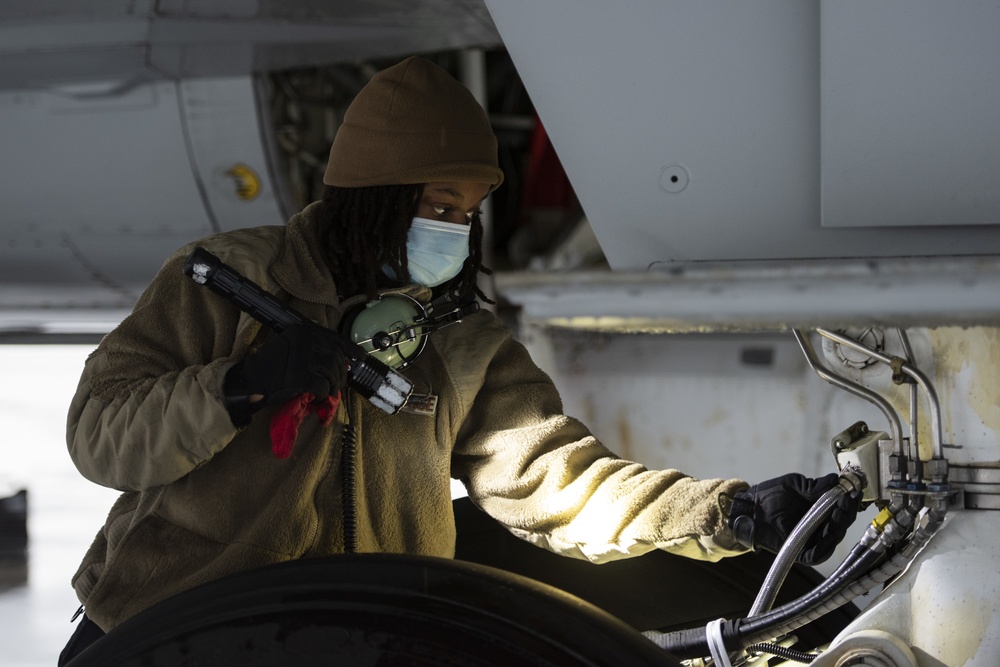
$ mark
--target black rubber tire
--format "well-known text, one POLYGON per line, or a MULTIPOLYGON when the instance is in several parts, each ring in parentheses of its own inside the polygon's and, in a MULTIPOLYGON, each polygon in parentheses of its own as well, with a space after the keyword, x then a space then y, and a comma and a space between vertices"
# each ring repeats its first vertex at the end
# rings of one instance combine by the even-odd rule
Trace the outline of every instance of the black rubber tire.
POLYGON ((488 566, 442 559, 370 553, 297 561, 236 574, 182 593, 134 617, 95 643, 70 662, 71 667, 237 665, 242 667, 318 665, 501 666, 641 666, 676 667, 681 665, 627 624, 579 598, 542 583, 488 566))

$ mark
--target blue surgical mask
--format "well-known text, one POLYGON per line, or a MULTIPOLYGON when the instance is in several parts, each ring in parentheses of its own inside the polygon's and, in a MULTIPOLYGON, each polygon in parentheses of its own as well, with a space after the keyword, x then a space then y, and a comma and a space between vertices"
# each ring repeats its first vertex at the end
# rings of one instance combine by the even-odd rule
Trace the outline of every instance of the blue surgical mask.
MULTIPOLYGON (((408 232, 407 245, 407 259, 410 276, 414 282, 429 287, 437 286, 457 276, 469 254, 469 242, 470 226, 415 217, 408 232)), ((391 276, 391 270, 387 270, 387 274, 391 276)))

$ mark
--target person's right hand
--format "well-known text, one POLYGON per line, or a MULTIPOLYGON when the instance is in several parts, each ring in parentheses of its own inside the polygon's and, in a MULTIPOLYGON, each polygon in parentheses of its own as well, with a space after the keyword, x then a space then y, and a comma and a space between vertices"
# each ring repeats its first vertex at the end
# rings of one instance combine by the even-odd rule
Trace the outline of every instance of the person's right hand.
POLYGON ((264 344, 242 362, 246 393, 251 396, 258 394, 262 396, 260 403, 253 405, 254 409, 277 404, 283 404, 300 395, 307 393, 313 394, 317 402, 325 400, 329 396, 334 396, 344 388, 347 378, 347 361, 335 338, 337 334, 320 326, 309 324, 290 326, 264 344))
MULTIPOLYGON (((727 523, 737 541, 751 549, 761 548, 777 554, 801 519, 824 494, 838 485, 839 477, 835 472, 813 480, 795 472, 757 484, 735 494, 729 512, 727 523)), ((857 517, 862 495, 859 490, 841 496, 824 522, 810 537, 797 560, 808 565, 818 564, 828 559, 845 536, 848 529, 857 517)))

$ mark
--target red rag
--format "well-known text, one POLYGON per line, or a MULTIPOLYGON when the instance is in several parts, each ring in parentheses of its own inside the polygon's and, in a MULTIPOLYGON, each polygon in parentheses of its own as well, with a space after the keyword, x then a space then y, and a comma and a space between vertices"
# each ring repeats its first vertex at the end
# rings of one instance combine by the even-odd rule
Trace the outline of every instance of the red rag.
POLYGON ((290 456, 301 424, 306 415, 310 413, 316 413, 324 427, 328 426, 335 416, 340 399, 339 391, 335 396, 329 396, 322 401, 316 402, 314 394, 310 393, 305 393, 288 402, 273 415, 270 426, 270 434, 272 442, 272 451, 277 458, 284 459, 290 456))

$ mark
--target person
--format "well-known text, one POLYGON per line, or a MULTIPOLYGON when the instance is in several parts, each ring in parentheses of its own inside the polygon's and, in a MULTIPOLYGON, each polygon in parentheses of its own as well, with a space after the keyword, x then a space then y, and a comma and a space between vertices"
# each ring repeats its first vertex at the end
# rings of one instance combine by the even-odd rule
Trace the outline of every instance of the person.
MULTIPOLYGON (((64 661, 135 614, 191 587, 240 571, 281 562, 357 551, 454 557, 456 530, 452 510, 451 477, 463 481, 473 502, 519 537, 560 554, 600 562, 659 549, 711 561, 759 547, 775 549, 814 499, 837 482, 836 474, 814 480, 792 473, 765 487, 768 504, 756 503, 757 489, 738 479, 696 479, 675 470, 651 470, 609 452, 578 420, 564 414, 556 387, 496 315, 484 309, 432 334, 420 355, 402 371, 422 396, 436 396, 434 407, 390 414, 358 396, 345 380, 347 362, 332 336, 346 314, 381 294, 399 293, 425 303, 446 291, 479 294, 476 280, 483 267, 481 204, 504 180, 497 162, 497 141, 485 113, 470 92, 444 70, 425 58, 411 57, 376 74, 351 103, 332 145, 321 198, 281 225, 242 229, 201 239, 170 256, 130 312, 88 358, 68 414, 68 450, 83 477, 122 492, 71 581, 86 613, 64 652, 64 661), (277 334, 183 273, 184 261, 199 245, 320 326, 291 326, 277 334), (329 413, 303 415, 290 451, 276 457, 269 427, 285 406, 303 396, 329 413), (344 501, 343 440, 349 433, 356 452, 353 503, 344 501), (739 532, 728 505, 743 503, 739 532)), ((856 494, 808 545, 809 559, 828 556, 856 513, 856 494)))

